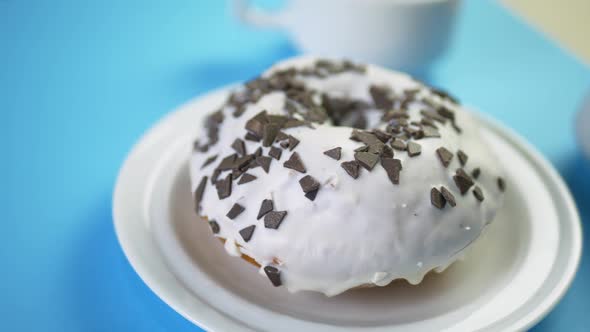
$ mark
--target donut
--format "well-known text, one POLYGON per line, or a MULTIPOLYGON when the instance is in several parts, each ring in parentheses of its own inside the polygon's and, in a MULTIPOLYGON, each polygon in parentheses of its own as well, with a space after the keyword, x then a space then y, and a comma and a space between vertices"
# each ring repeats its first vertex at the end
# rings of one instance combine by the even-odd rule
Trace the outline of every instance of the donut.
POLYGON ((369 286, 385 286, 398 278, 417 285, 429 271, 441 271, 454 262, 479 238, 501 207, 506 186, 503 171, 481 132, 476 118, 460 106, 456 98, 445 92, 420 82, 407 75, 371 65, 356 64, 350 61, 299 57, 276 64, 260 76, 233 89, 223 104, 210 112, 199 130, 190 159, 190 171, 195 208, 200 220, 208 222, 212 233, 223 241, 228 254, 245 258, 259 267, 259 273, 269 279, 269 285, 284 286, 291 292, 314 291, 333 296, 354 288, 369 286))

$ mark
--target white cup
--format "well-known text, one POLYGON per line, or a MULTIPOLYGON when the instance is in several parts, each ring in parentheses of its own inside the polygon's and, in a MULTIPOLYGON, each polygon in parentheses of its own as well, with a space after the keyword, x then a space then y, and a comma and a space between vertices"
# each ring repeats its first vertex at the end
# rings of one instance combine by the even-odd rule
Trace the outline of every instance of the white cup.
POLYGON ((459 0, 289 0, 284 8, 278 12, 270 13, 249 5, 248 0, 233 0, 238 15, 244 22, 258 27, 279 28, 286 30, 300 50, 313 55, 332 57, 344 57, 354 60, 372 63, 411 72, 424 72, 432 62, 444 52, 448 45, 453 25, 459 5, 459 0))

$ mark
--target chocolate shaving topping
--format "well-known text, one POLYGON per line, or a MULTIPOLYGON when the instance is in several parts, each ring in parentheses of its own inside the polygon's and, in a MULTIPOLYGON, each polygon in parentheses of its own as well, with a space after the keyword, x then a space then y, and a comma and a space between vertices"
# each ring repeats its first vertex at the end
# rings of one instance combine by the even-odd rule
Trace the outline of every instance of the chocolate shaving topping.
POLYGON ((434 111, 426 110, 422 110, 421 109, 420 114, 428 119, 436 121, 442 123, 442 124, 446 123, 446 118, 443 117, 434 111))
POLYGON ((297 145, 298 145, 300 141, 294 137, 290 135, 288 137, 288 147, 291 152, 297 145))
POLYGON ((283 151, 279 148, 272 146, 269 151, 269 156, 277 160, 280 160, 282 152, 283 151))
POLYGON ((287 139, 288 139, 288 135, 283 132, 284 131, 279 131, 276 136, 275 141, 278 142, 283 141, 287 139))
POLYGON ((380 109, 388 109, 392 108, 393 104, 392 100, 388 96, 390 90, 386 87, 371 85, 369 92, 371 96, 376 107, 380 109))
POLYGON ((416 156, 421 154, 421 145, 418 144, 410 141, 407 145, 407 151, 409 156, 412 157, 416 156))
POLYGON ((304 193, 308 193, 315 190, 319 189, 320 185, 320 184, 316 179, 309 175, 305 176, 299 180, 299 183, 304 193))
POLYGON ((236 158, 232 167, 233 170, 239 169, 241 170, 246 169, 249 164, 254 158, 254 156, 252 155, 247 155, 242 157, 236 158))
POLYGON ((263 111, 259 113, 254 117, 247 121, 245 125, 245 129, 253 135, 257 137, 262 138, 266 121, 266 111, 263 111))
POLYGON ((359 147, 354 150, 354 152, 365 152, 369 151, 369 147, 368 145, 364 145, 360 147, 359 147))
POLYGON ((243 171, 237 168, 235 169, 233 169, 231 175, 232 173, 232 178, 233 180, 237 180, 243 173, 243 171))
POLYGON ((273 205, 273 201, 269 199, 264 199, 261 204, 257 217, 257 221, 269 212, 272 211, 274 207, 273 205))
POLYGON ((285 129, 297 127, 305 125, 305 122, 295 119, 288 119, 283 126, 285 129))
POLYGON ((251 225, 239 231, 239 233, 245 242, 249 242, 252 236, 256 226, 255 225, 251 225))
POLYGON ((301 173, 306 173, 306 169, 303 164, 302 160, 300 158, 298 153, 297 152, 293 152, 289 159, 282 164, 286 168, 292 169, 297 171, 301 173))
POLYGON ((218 197, 221 200, 226 198, 230 196, 232 191, 232 174, 228 174, 223 180, 220 180, 216 182, 216 186, 218 197))
POLYGON ((478 201, 482 202, 484 199, 483 193, 480 187, 476 186, 475 186, 473 190, 473 193, 475 197, 478 201))
POLYGON ((471 174, 474 179, 478 179, 478 176, 479 178, 481 172, 480 169, 481 168, 477 168, 473 169, 473 170, 471 174))
POLYGON ((497 183, 498 187, 502 193, 503 192, 504 192, 506 188, 506 185, 504 179, 502 177, 498 177, 497 179, 497 183))
POLYGON ((277 124, 271 123, 264 126, 262 140, 262 146, 267 147, 271 146, 275 139, 280 129, 279 125, 277 124))
POLYGON ((341 156, 341 152, 342 148, 341 147, 337 147, 323 152, 323 154, 331 158, 336 160, 340 160, 341 156))
POLYGON ((316 189, 316 190, 311 191, 305 194, 305 197, 312 201, 314 201, 316 197, 319 190, 320 189, 316 189))
POLYGON ((376 129, 371 132, 383 143, 387 143, 392 137, 393 136, 381 130, 376 129))
POLYGON ((220 228, 218 224, 215 220, 211 220, 210 222, 209 220, 209 225, 211 230, 213 234, 218 234, 220 230, 220 228))
POLYGON ((236 138, 232 144, 231 147, 241 156, 245 156, 246 154, 245 144, 244 141, 238 138, 236 138))
POLYGON ((264 156, 260 156, 256 157, 256 163, 260 166, 262 167, 265 172, 265 173, 269 173, 269 170, 272 159, 270 157, 264 156))
POLYGON ((441 116, 450 120, 453 121, 455 120, 455 115, 453 111, 443 106, 437 109, 437 113, 441 116))
POLYGON ((241 177, 239 181, 238 180, 238 185, 244 184, 255 180, 257 179, 257 177, 248 173, 244 173, 241 177))
POLYGON ((429 87, 432 93, 433 93, 444 99, 447 99, 456 104, 458 104, 459 103, 457 99, 444 90, 432 87, 429 87))
POLYGON ((211 184, 213 184, 213 185, 217 183, 218 178, 222 171, 215 169, 212 174, 211 179, 211 184))
POLYGON ((402 165, 400 160, 396 159, 387 158, 383 158, 381 161, 381 165, 385 170, 388 176, 388 177, 393 184, 399 184, 399 178, 400 172, 402 169, 402 165))
POLYGON ((200 204, 202 200, 208 177, 207 176, 203 176, 200 181, 195 191, 194 197, 195 205, 195 210, 198 214, 200 210, 200 204))
POLYGON ((422 130, 423 137, 429 138, 434 137, 441 137, 441 136, 438 130, 435 128, 429 126, 425 126, 422 130))
POLYGON ((234 219, 246 209, 242 206, 236 203, 235 203, 230 210, 226 215, 229 219, 233 220, 234 219))
POLYGON ((206 167, 211 164, 217 159, 218 155, 214 155, 210 157, 202 164, 201 169, 205 168, 206 167))
POLYGON ((354 155, 355 160, 362 166, 369 171, 372 170, 379 160, 379 156, 371 153, 369 152, 356 152, 354 155))
POLYGON ((394 149, 402 151, 406 150, 407 146, 407 144, 402 140, 398 138, 395 138, 390 144, 394 149))
POLYGON ((462 150, 458 150, 457 152, 457 156, 460 162, 461 166, 465 166, 466 163, 468 159, 468 157, 462 150))
POLYGON ((454 196, 446 187, 442 186, 441 185, 440 191, 442 195, 449 204, 450 205, 453 207, 457 206, 456 205, 456 201, 454 196))
POLYGON ((217 170, 223 171, 227 170, 231 170, 234 166, 235 161, 237 157, 237 154, 233 154, 224 158, 217 167, 217 170))
POLYGON ((273 286, 277 287, 282 285, 280 273, 280 271, 276 268, 272 266, 265 266, 263 269, 266 275, 271 282, 273 286))
POLYGON ((392 149, 392 148, 388 147, 390 146, 384 145, 380 154, 380 157, 383 158, 392 158, 394 157, 394 153, 392 149))
POLYGON ((349 161, 341 163, 341 166, 352 178, 357 179, 360 173, 360 166, 358 162, 356 161, 349 161))
POLYGON ((437 188, 433 187, 431 190, 430 196, 431 200, 431 204, 439 209, 443 209, 446 203, 446 200, 442 194, 437 188))
POLYGON ((264 217, 264 224, 266 228, 274 229, 278 229, 278 228, 282 222, 287 213, 287 211, 269 211, 264 217))
POLYGON ((255 150, 254 155, 256 157, 262 156, 263 151, 261 147, 259 147, 255 150))
POLYGON ((261 137, 255 135, 249 132, 247 132, 245 136, 245 140, 257 142, 259 142, 261 141, 261 137))
POLYGON ((457 169, 457 170, 456 174, 452 177, 457 187, 459 188, 461 195, 464 195, 474 183, 473 181, 466 172, 462 169, 457 169))
POLYGON ((436 152, 440 160, 444 167, 448 167, 453 157, 453 155, 450 151, 443 147, 441 147, 437 149, 436 152))

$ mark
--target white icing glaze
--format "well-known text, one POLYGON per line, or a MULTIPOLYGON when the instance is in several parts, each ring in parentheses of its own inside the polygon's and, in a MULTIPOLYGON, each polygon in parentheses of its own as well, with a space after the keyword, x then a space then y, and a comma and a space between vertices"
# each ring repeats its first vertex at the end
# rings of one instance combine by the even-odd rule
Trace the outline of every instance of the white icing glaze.
MULTIPOLYGON (((464 131, 459 135, 448 125, 438 125, 442 138, 427 138, 417 141, 423 148, 420 156, 410 158, 406 152, 395 151, 395 158, 400 159, 403 165, 399 185, 392 185, 380 164, 370 172, 363 169, 358 179, 351 178, 339 164, 353 159, 354 150, 363 144, 349 139, 351 128, 316 124, 314 129, 299 127, 283 130, 301 141, 295 150, 300 155, 308 173, 322 184, 314 202, 305 197, 298 181, 305 175, 283 167, 292 152, 284 149, 280 161, 272 160, 269 175, 260 168, 248 170, 258 179, 243 185, 233 184, 231 197, 219 201, 214 185, 208 184, 202 199, 202 213, 220 225, 219 237, 226 239, 226 250, 234 256, 244 253, 263 265, 274 265, 280 269, 282 282, 290 291, 311 290, 331 296, 361 285, 370 284, 384 286, 401 277, 416 285, 431 270, 442 271, 457 259, 468 246, 478 238, 501 204, 502 196, 495 182, 498 176, 503 175, 495 157, 478 135, 478 124, 469 113, 447 101, 433 95, 431 99, 455 111, 457 122, 464 131), (448 168, 443 167, 434 151, 442 145, 454 153, 460 148, 469 155, 466 171, 481 167, 481 175, 476 183, 482 190, 486 199, 482 202, 477 201, 471 191, 461 196, 452 178, 460 164, 456 154, 448 168), (265 229, 263 219, 255 220, 262 201, 269 198, 274 201, 274 210, 289 212, 278 229, 265 229), (442 185, 449 189, 456 198, 457 206, 453 208, 448 205, 442 210, 433 207, 430 200, 430 189, 442 185), (225 216, 235 202, 247 209, 232 221, 225 216), (335 147, 342 147, 342 159, 337 161, 325 156, 322 152, 335 147), (256 225, 252 238, 246 244, 238 231, 252 224, 256 225)), ((250 104, 241 118, 232 117, 230 109, 224 109, 225 119, 221 125, 219 142, 206 153, 194 153, 191 158, 191 174, 193 193, 203 175, 210 175, 222 157, 234 153, 230 146, 236 137, 244 137, 244 123, 263 109, 272 114, 283 114, 284 93, 274 92, 263 97, 255 104, 250 104), (216 162, 201 170, 204 160, 215 153, 220 156, 216 162)), ((307 86, 332 95, 342 95, 370 101, 369 84, 387 84, 396 92, 423 86, 408 76, 369 65, 365 74, 347 72, 324 79, 307 77, 303 80, 307 86)), ((297 58, 276 65, 271 71, 292 66, 301 67, 312 64, 314 58, 297 58)), ((248 153, 252 153, 260 144, 245 140, 248 153)), ((411 120, 419 119, 419 109, 410 107, 411 120)), ((371 116, 369 125, 375 125, 380 118, 371 116)), ((265 156, 270 148, 263 148, 265 156)), ((420 93, 431 94, 425 90, 420 93)))

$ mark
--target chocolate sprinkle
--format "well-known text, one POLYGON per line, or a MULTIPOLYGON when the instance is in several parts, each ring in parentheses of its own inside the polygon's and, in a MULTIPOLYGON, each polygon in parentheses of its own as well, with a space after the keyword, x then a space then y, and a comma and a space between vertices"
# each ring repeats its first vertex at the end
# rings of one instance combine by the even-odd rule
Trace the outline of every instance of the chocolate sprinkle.
POLYGON ((246 154, 245 144, 244 141, 238 138, 236 138, 232 144, 231 147, 241 156, 245 156, 246 154))
POLYGON ((453 155, 450 151, 443 147, 441 147, 436 150, 436 152, 437 154, 444 167, 448 167, 453 157, 453 155))
POLYGON ((476 186, 475 186, 473 190, 473 193, 477 200, 481 202, 484 200, 483 192, 482 191, 480 187, 476 186))
POLYGON ((261 204, 257 217, 257 221, 269 212, 272 211, 274 207, 273 205, 273 201, 269 199, 264 199, 261 204))
POLYGON ((481 172, 480 169, 481 168, 475 168, 472 172, 471 174, 474 179, 478 179, 478 176, 479 178, 481 172))
POLYGON ((215 220, 211 220, 210 222, 209 220, 209 225, 213 234, 218 234, 220 230, 220 228, 218 224, 215 220))
POLYGON ((379 160, 379 156, 376 155, 368 152, 356 152, 354 155, 355 160, 362 166, 369 171, 372 170, 379 160))
POLYGON ((268 154, 271 157, 277 160, 278 160, 281 158, 282 150, 279 148, 272 146, 271 147, 268 154))
POLYGON ((341 167, 352 177, 355 179, 357 179, 360 173, 360 167, 359 163, 355 160, 353 161, 349 161, 341 163, 341 167))
POLYGON ((256 157, 256 163, 260 166, 262 167, 265 172, 265 173, 269 173, 269 170, 272 159, 270 157, 264 156, 260 156, 256 157))
POLYGON ((274 123, 271 123, 266 125, 265 124, 262 139, 262 144, 265 148, 271 146, 275 139, 280 129, 279 125, 274 123))
POLYGON ((468 159, 468 157, 462 150, 458 150, 457 152, 457 156, 460 162, 461 166, 465 166, 466 163, 468 159))
POLYGON ((402 140, 398 138, 395 138, 390 144, 394 149, 403 151, 406 150, 407 146, 407 144, 402 140))
POLYGON ((216 186, 218 197, 221 200, 226 198, 230 196, 232 191, 232 175, 231 173, 227 175, 225 179, 217 181, 216 186))
POLYGON ((244 173, 241 177, 238 183, 238 185, 244 184, 255 180, 257 179, 257 177, 248 173, 244 173))
POLYGON ((280 274, 280 271, 276 268, 272 266, 265 266, 263 269, 266 275, 271 282, 273 286, 277 287, 282 285, 280 274))
POLYGON ((235 203, 230 210, 226 215, 229 219, 233 220, 234 219, 246 209, 242 206, 236 203, 235 203))
POLYGON ((303 164, 297 152, 294 152, 287 161, 284 162, 283 165, 286 168, 292 169, 297 171, 301 173, 306 173, 306 169, 303 164))
POLYGON ((506 187, 504 179, 502 177, 498 177, 497 179, 497 183, 498 187, 499 188, 501 192, 504 192, 506 187))
POLYGON ((464 195, 474 183, 472 179, 469 176, 463 169, 457 169, 457 171, 453 178, 456 185, 459 188, 461 195, 464 195))
POLYGON ((408 155, 411 157, 413 157, 421 154, 421 145, 418 144, 414 142, 408 142, 407 147, 408 155))
POLYGON ((274 229, 278 229, 278 228, 282 222, 287 213, 287 211, 269 211, 264 217, 264 224, 266 228, 274 229))
POLYGON ((214 155, 210 157, 202 164, 201 169, 205 168, 206 167, 212 163, 217 159, 218 155, 214 155))
POLYGON ((430 194, 431 204, 439 209, 443 209, 446 204, 446 200, 442 194, 437 188, 433 187, 430 194))
POLYGON ((198 214, 200 210, 200 203, 202 200, 204 192, 207 182, 208 178, 207 176, 203 176, 197 187, 195 191, 195 198, 194 196, 195 204, 195 210, 198 214))
POLYGON ((239 231, 239 233, 245 242, 249 242, 252 236, 256 226, 255 225, 251 225, 239 231))
POLYGON ((308 193, 315 190, 319 189, 320 185, 320 184, 316 179, 309 175, 305 176, 299 180, 299 183, 304 193, 308 193))
POLYGON ((399 184, 399 178, 400 172, 402 169, 402 165, 400 160, 398 159, 384 158, 381 161, 381 165, 385 170, 390 180, 393 184, 399 184))
POLYGON ((341 152, 342 148, 341 147, 337 147, 323 152, 324 155, 328 156, 333 159, 338 160, 340 160, 341 156, 341 152))
POLYGON ((453 207, 457 206, 456 205, 456 201, 454 196, 446 187, 442 186, 441 185, 440 191, 442 195, 449 204, 450 205, 453 207))

